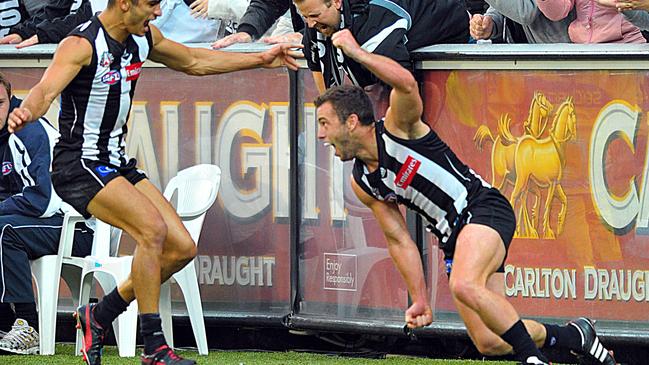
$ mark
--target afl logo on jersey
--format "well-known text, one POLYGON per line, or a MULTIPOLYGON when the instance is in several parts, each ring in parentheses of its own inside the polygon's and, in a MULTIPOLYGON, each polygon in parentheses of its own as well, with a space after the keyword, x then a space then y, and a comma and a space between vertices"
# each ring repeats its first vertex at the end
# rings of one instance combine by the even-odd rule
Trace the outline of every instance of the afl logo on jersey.
POLYGON ((117 83, 121 80, 121 76, 119 71, 115 70, 111 70, 113 71, 110 71, 104 75, 103 75, 101 79, 102 83, 109 85, 113 85, 117 83))

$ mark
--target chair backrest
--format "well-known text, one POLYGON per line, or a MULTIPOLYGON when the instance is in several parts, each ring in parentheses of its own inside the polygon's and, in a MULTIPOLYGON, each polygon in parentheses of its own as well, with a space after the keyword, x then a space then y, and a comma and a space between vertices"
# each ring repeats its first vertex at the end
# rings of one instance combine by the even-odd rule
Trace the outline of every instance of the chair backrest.
POLYGON ((206 212, 212 206, 216 199, 220 184, 221 171, 219 167, 215 165, 205 164, 199 164, 180 171, 177 175, 170 180, 164 192, 164 197, 171 202, 175 193, 176 199, 176 210, 193 239, 197 244, 206 212))

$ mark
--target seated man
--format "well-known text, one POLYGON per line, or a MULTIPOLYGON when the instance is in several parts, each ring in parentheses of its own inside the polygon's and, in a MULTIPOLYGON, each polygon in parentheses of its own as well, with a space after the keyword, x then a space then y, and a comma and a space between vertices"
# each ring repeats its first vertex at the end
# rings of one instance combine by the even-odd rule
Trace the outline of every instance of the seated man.
MULTIPOLYGON (((34 354, 39 352, 38 318, 32 287, 32 281, 29 261, 43 256, 57 253, 63 218, 62 201, 53 190, 50 174, 51 154, 58 132, 43 118, 12 135, 7 130, 7 117, 12 109, 20 105, 20 100, 11 95, 11 83, 0 73, 0 156, 2 163, 2 174, 0 178, 0 275, 0 321, 6 326, 0 330, 8 331, 0 341, 0 350, 20 354, 34 354), (7 328, 7 324, 15 319, 11 328, 7 328)), ((90 253, 93 233, 82 224, 76 228, 73 254, 85 256, 90 253)))

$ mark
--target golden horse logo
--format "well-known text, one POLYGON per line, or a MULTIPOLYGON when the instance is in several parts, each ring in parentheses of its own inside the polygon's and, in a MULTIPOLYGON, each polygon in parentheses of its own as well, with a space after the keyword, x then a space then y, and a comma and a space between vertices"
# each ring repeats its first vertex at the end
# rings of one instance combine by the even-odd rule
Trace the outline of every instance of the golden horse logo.
POLYGON ((562 232, 566 211, 566 198, 560 183, 565 163, 565 142, 576 137, 576 120, 573 100, 569 98, 561 104, 554 116, 548 137, 543 137, 553 106, 541 92, 535 92, 528 117, 524 124, 524 135, 516 137, 510 132, 511 119, 508 114, 502 114, 498 122, 498 136, 494 138, 486 125, 480 126, 473 139, 480 150, 488 137, 493 143, 491 156, 492 164, 492 185, 503 192, 508 185, 513 187, 510 202, 515 211, 518 205, 516 232, 516 237, 538 238, 538 221, 539 203, 542 196, 542 189, 548 189, 548 194, 545 202, 543 218, 543 230, 545 238, 555 238, 554 233, 550 227, 550 218, 551 204, 556 192, 561 205, 558 220, 557 235, 562 232), (531 215, 527 213, 527 193, 532 193, 534 198, 531 215))

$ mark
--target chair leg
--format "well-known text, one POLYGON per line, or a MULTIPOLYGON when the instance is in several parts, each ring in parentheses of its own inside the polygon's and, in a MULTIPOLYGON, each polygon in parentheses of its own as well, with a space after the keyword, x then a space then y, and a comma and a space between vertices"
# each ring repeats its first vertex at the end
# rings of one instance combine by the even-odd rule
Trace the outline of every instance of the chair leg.
POLYGON ((162 328, 167 344, 172 348, 174 348, 173 333, 172 312, 171 307, 171 290, 170 279, 161 285, 160 294, 159 311, 162 323, 162 328))
MULTIPOLYGON (((51 272, 57 267, 57 260, 61 260, 55 255, 49 255, 40 258, 37 264, 32 265, 33 275, 35 279, 38 292, 39 328, 40 354, 45 355, 53 355, 55 350, 56 321, 58 298, 60 273, 51 272), (58 279, 52 281, 52 276, 58 279)), ((58 261, 58 267, 60 272, 60 261, 58 261)))
POLYGON ((118 347, 119 357, 135 357, 138 316, 138 308, 137 301, 133 301, 128 307, 126 311, 118 316, 117 320, 113 322, 113 327, 118 347))
POLYGON ((197 346, 200 355, 208 355, 208 350, 205 326, 201 299, 194 262, 192 261, 180 271, 172 276, 177 282, 183 293, 191 323, 197 346))
MULTIPOLYGON (((113 323, 113 328, 118 347, 118 352, 121 357, 135 357, 138 316, 138 306, 136 301, 133 301, 124 313, 120 314, 113 323)), ((95 272, 95 277, 105 293, 108 293, 115 289, 119 283, 126 279, 130 270, 130 260, 125 260, 117 264, 123 266, 121 270, 111 270, 110 273, 101 271, 95 272), (123 273, 118 277, 115 273, 123 273)))

